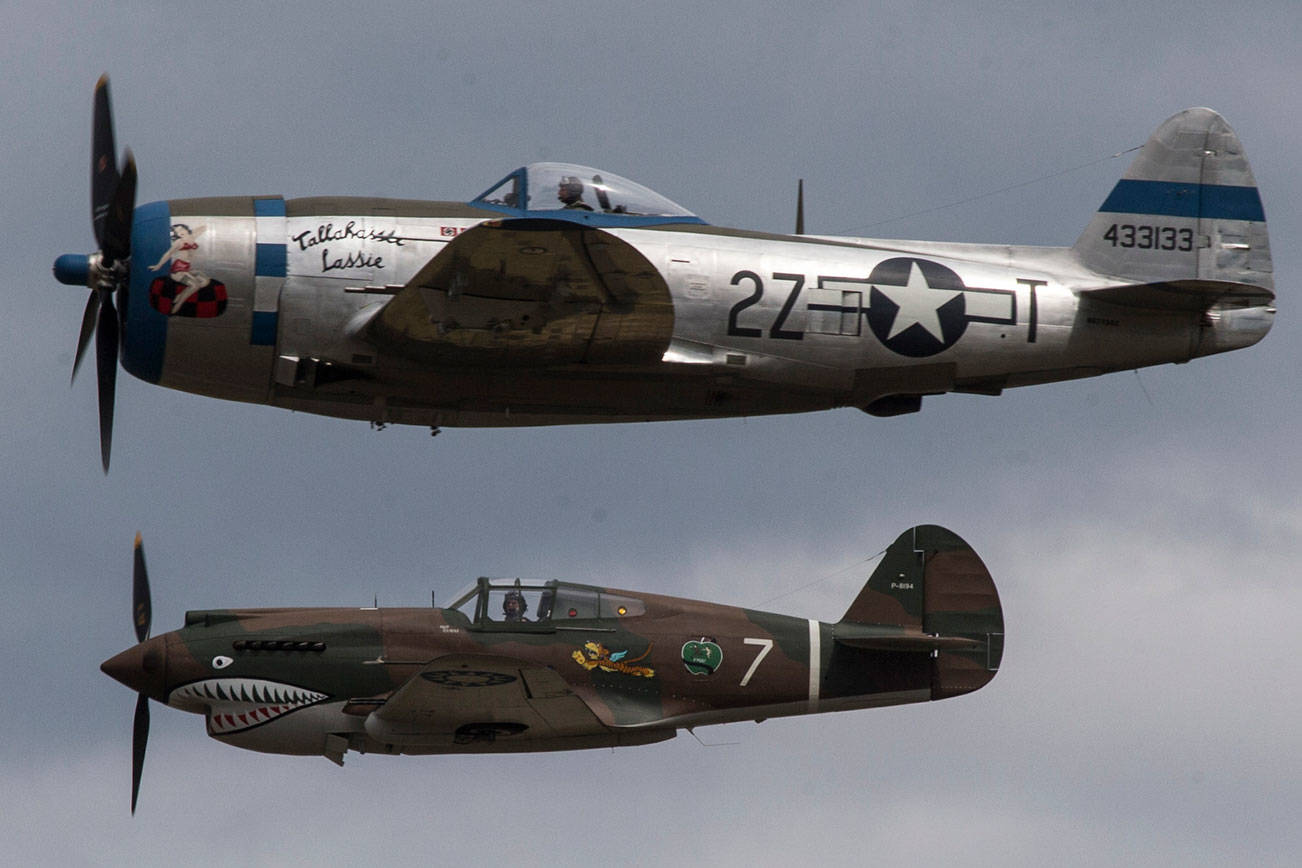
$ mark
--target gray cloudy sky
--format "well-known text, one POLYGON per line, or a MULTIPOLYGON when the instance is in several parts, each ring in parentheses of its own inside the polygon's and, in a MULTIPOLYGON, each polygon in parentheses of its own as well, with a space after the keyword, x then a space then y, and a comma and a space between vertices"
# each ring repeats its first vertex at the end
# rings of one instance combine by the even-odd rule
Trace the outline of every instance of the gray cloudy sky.
POLYGON ((361 862, 760 862, 799 857, 829 863, 1290 864, 1302 850, 1302 702, 1298 398, 1299 142, 1302 12, 1290 2, 1204 2, 806 3, 508 4, 502 3, 110 4, 7 0, 0 42, 6 298, 0 449, 0 656, 0 853, 60 864, 361 862), (136 151, 142 201, 195 195, 347 193, 468 200, 514 167, 542 157, 591 164, 632 177, 719 224, 787 232, 796 177, 805 177, 811 232, 1070 245, 1127 164, 1108 156, 1137 145, 1167 116, 1192 104, 1217 107, 1240 133, 1257 176, 1272 232, 1281 316, 1263 345, 1233 355, 1004 395, 931 397, 919 415, 882 421, 851 410, 787 418, 504 431, 389 429, 171 393, 120 375, 113 474, 99 472, 92 371, 67 388, 84 293, 53 283, 48 266, 58 253, 91 249, 87 180, 91 87, 102 70, 112 73, 119 140, 136 151), (99 662, 129 644, 130 538, 143 530, 154 584, 155 632, 176 628, 185 609, 237 605, 421 605, 480 574, 562 577, 753 605, 835 620, 866 577, 864 559, 921 520, 948 524, 980 551, 1000 586, 1009 635, 1002 674, 984 691, 940 703, 706 729, 659 746, 521 757, 308 759, 242 753, 207 739, 200 718, 156 706, 138 816, 128 816, 132 695, 97 671, 99 662), (938 207, 1052 175, 964 205, 938 207))

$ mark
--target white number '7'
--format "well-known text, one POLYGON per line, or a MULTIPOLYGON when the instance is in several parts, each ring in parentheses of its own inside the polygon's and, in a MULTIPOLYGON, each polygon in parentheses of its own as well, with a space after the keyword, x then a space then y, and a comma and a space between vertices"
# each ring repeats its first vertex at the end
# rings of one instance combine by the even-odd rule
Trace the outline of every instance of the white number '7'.
POLYGON ((771 650, 773 646, 773 640, 770 638, 766 639, 760 638, 743 638, 743 644, 759 646, 760 650, 743 677, 740 682, 740 686, 744 687, 748 684, 760 664, 771 650))

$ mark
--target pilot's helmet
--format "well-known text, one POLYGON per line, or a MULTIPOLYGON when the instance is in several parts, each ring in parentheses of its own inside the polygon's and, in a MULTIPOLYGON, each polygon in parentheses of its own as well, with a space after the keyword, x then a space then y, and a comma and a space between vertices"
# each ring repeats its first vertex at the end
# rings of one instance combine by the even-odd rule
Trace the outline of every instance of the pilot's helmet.
POLYGON ((584 186, 581 180, 575 176, 564 176, 559 184, 557 198, 565 204, 570 204, 580 201, 584 190, 584 186))
POLYGON ((502 605, 503 613, 509 618, 517 618, 522 617, 529 607, 523 595, 519 590, 512 590, 505 593, 502 605))

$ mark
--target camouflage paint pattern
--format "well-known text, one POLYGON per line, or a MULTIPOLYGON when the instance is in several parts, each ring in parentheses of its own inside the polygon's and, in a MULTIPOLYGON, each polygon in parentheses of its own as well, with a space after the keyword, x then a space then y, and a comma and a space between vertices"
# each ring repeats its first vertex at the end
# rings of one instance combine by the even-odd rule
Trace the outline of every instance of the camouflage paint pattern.
POLYGON ((474 591, 447 608, 407 609, 292 608, 188 612, 183 628, 142 642, 102 664, 106 673, 151 698, 206 717, 210 736, 258 751, 326 756, 340 763, 346 751, 398 754, 555 750, 650 743, 672 737, 679 728, 769 717, 900 704, 952 697, 978 689, 994 677, 1003 651, 1002 615, 995 586, 979 557, 961 538, 938 526, 918 526, 898 537, 840 622, 826 623, 732 606, 570 583, 479 580, 474 591), (494 604, 512 593, 534 597, 531 619, 509 622, 494 604))

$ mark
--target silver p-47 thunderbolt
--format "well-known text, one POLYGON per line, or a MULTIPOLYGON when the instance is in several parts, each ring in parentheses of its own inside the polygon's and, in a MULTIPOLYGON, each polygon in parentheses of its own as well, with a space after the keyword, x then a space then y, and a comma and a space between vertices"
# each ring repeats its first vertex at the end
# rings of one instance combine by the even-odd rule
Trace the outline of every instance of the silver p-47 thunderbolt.
POLYGON ((104 463, 107 469, 116 361, 145 381, 210 396, 376 422, 442 426, 502 426, 705 418, 857 407, 879 417, 917 411, 923 397, 952 391, 996 395, 1004 389, 1172 362, 1249 346, 1269 331, 1275 311, 1267 228, 1260 198, 1237 135, 1216 112, 1200 107, 1181 112, 1159 126, 1073 246, 1059 248, 774 234, 714 227, 667 199, 618 175, 566 163, 536 163, 517 170, 469 203, 372 198, 248 196, 170 200, 134 207, 136 168, 130 154, 118 170, 105 79, 97 86, 92 178, 97 254, 60 256, 54 271, 61 282, 91 286, 76 361, 96 334, 104 463))

